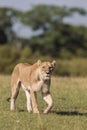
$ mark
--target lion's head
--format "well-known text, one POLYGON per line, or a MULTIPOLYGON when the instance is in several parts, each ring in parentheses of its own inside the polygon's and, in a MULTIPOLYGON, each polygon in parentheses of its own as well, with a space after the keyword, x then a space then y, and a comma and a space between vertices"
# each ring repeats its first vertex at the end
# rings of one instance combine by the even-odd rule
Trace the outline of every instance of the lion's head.
POLYGON ((51 77, 51 75, 55 67, 56 61, 48 62, 49 61, 45 62, 41 62, 40 60, 37 61, 39 68, 39 75, 40 79, 45 80, 49 80, 51 77))

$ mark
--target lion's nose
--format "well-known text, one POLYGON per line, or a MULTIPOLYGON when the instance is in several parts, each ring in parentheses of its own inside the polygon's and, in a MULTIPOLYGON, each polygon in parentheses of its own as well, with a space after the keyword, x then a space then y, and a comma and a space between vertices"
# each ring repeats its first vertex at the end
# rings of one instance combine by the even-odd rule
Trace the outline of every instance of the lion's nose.
POLYGON ((49 70, 52 71, 54 69, 51 67, 49 67, 49 70))

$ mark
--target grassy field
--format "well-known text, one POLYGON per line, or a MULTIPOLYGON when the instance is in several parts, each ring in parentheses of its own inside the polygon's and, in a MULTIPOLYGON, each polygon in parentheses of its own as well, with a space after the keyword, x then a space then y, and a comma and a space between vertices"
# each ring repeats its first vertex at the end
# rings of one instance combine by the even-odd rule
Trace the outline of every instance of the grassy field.
POLYGON ((54 106, 52 110, 48 115, 44 115, 42 112, 46 105, 42 99, 41 95, 39 93, 38 95, 38 99, 39 109, 41 112, 41 114, 40 115, 34 114, 31 113, 31 114, 28 113, 26 107, 26 99, 25 94, 22 89, 17 100, 17 108, 15 112, 11 112, 9 109, 10 105, 6 100, 10 95, 10 76, 6 76, 2 75, 0 77, 0 130, 87 130, 87 78, 60 78, 62 77, 56 78, 54 77, 52 80, 51 88, 51 92, 53 97, 54 102, 54 106))

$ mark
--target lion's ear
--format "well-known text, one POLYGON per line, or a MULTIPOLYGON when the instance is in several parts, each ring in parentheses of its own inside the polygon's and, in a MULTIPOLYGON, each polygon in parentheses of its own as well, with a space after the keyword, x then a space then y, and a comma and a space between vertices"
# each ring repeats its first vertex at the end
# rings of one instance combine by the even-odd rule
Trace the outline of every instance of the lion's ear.
POLYGON ((52 64, 53 67, 57 66, 56 65, 56 61, 54 59, 51 64, 52 64))
POLYGON ((39 65, 41 65, 41 60, 38 60, 37 63, 39 65))

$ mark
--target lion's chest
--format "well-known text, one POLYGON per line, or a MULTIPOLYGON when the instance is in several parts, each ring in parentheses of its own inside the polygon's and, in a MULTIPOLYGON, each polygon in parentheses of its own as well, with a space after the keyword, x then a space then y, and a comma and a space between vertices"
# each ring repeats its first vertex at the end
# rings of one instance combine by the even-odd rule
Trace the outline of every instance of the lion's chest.
POLYGON ((41 90, 43 85, 43 81, 38 81, 37 83, 33 83, 32 87, 33 91, 37 91, 36 92, 41 90))
POLYGON ((50 83, 46 83, 42 81, 40 81, 38 82, 34 84, 33 85, 32 87, 34 92, 35 90, 36 92, 41 91, 44 93, 48 92, 50 87, 50 83))

